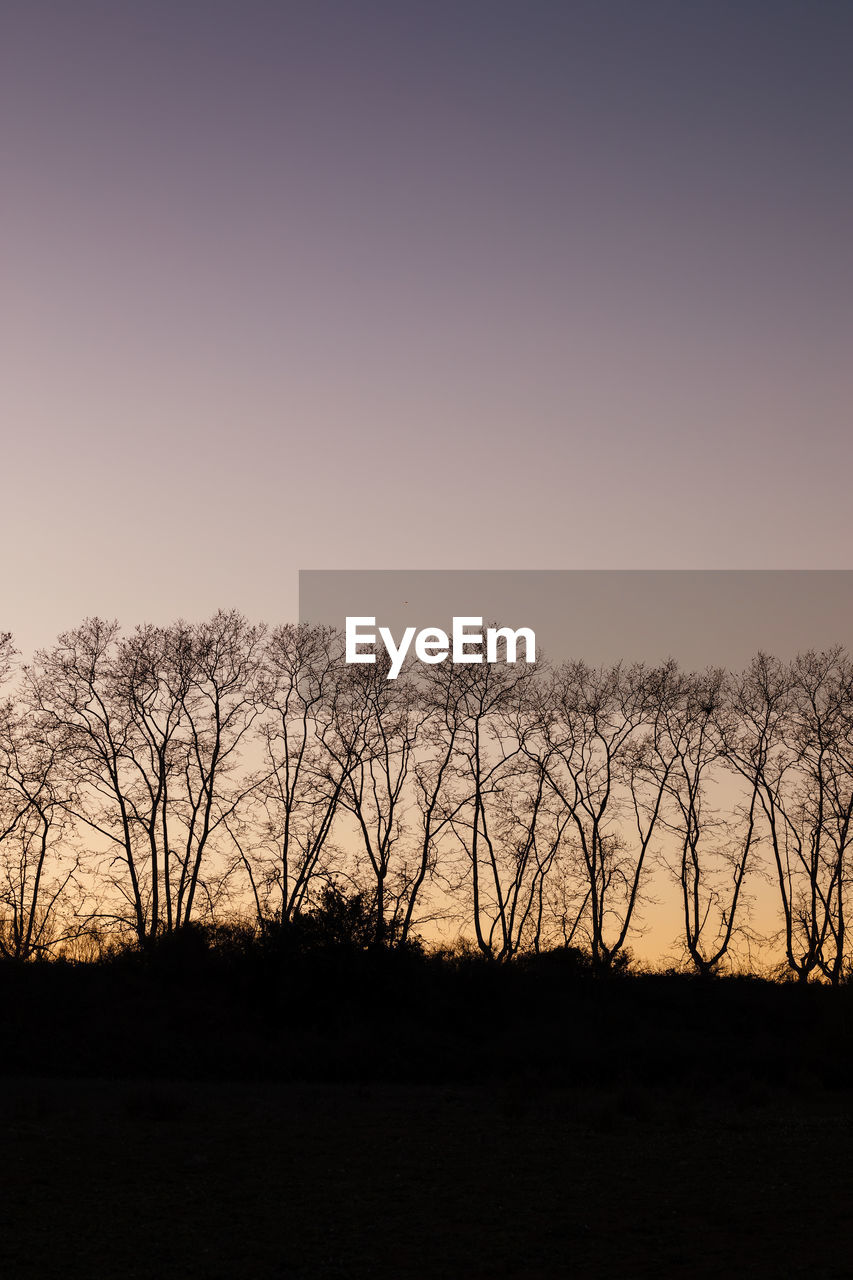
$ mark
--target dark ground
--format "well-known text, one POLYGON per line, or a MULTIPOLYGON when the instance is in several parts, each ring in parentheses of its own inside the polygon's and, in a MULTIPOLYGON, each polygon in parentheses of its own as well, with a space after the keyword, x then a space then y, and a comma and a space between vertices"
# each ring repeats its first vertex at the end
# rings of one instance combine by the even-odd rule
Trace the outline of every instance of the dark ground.
POLYGON ((480 1278, 853 1276, 853 1068, 849 987, 838 991, 733 981, 702 982, 676 977, 599 979, 552 960, 511 974, 484 966, 350 956, 304 967, 195 957, 175 965, 129 960, 106 966, 36 966, 0 971, 4 1010, 4 1109, 0 1241, 2 1277, 186 1277, 190 1280, 480 1278))

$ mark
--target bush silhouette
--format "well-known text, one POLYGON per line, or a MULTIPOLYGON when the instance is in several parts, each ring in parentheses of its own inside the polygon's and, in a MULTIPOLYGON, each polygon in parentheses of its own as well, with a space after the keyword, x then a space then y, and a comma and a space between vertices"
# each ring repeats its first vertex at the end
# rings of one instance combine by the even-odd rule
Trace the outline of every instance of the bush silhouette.
POLYGON ((316 905, 295 915, 290 928, 299 949, 312 950, 342 949, 364 951, 377 943, 377 911, 370 895, 363 891, 347 894, 335 885, 327 885, 323 889, 316 905))

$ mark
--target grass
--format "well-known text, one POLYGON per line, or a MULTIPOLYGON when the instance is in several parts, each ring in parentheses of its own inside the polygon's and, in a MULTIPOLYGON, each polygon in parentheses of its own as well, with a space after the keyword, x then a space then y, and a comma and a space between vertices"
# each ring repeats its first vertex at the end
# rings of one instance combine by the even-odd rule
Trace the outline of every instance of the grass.
POLYGON ((597 976, 558 954, 507 967, 470 959, 326 951, 303 955, 226 952, 194 945, 146 957, 127 953, 98 964, 0 965, 3 1018, 0 1276, 41 1280, 480 1280, 658 1280, 662 1277, 848 1277, 853 1243, 853 985, 836 990, 735 979, 705 981, 678 975, 597 976))
POLYGON ((613 1090, 538 1088, 517 1080, 491 1086, 332 1083, 137 1080, 6 1080, 2 1187, 4 1276, 86 1277, 288 1280, 406 1280, 417 1277, 488 1280, 543 1280, 547 1277, 848 1276, 851 1244, 851 1118, 848 1095, 826 1092, 806 1103, 778 1090, 738 1098, 631 1086, 613 1090))

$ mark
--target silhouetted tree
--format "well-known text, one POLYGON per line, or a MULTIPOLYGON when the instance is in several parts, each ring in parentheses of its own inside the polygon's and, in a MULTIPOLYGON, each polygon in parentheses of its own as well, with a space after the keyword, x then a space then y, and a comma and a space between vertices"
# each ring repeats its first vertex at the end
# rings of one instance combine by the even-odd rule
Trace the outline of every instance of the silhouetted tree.
POLYGON ((101 915, 129 923, 140 943, 190 922, 199 885, 211 890, 200 875, 212 834, 233 814, 252 786, 238 771, 239 750, 258 712, 256 681, 262 629, 250 626, 239 614, 218 612, 209 622, 191 625, 180 622, 166 628, 143 626, 122 638, 118 623, 93 618, 60 637, 53 650, 40 652, 27 674, 30 707, 73 783, 66 809, 107 847, 105 876, 130 909, 130 916, 105 904, 101 915))
POLYGON ((407 908, 416 875, 406 855, 408 809, 411 803, 410 784, 416 749, 430 712, 421 700, 409 666, 404 666, 396 680, 387 679, 388 661, 378 655, 375 664, 349 665, 336 695, 334 732, 325 739, 344 780, 339 800, 340 807, 351 815, 363 855, 361 870, 369 878, 375 903, 377 941, 386 941, 396 933, 407 908))
MULTIPOLYGON (((841 983, 851 966, 846 917, 853 807, 853 666, 843 649, 802 653, 788 665, 760 653, 742 675, 681 673, 674 662, 596 669, 577 661, 550 672, 541 663, 419 666, 411 661, 390 681, 387 660, 349 666, 340 636, 327 627, 283 626, 269 634, 235 612, 221 611, 205 622, 144 625, 125 635, 115 622, 89 618, 24 668, 19 691, 3 703, 0 735, 0 899, 4 905, 2 950, 23 957, 60 944, 88 919, 78 895, 96 896, 98 927, 128 930, 145 946, 198 920, 221 926, 251 898, 256 920, 265 926, 360 902, 376 943, 406 942, 431 919, 455 918, 485 955, 503 959, 553 944, 586 946, 597 969, 621 964, 655 865, 665 865, 679 888, 685 951, 698 972, 713 972, 730 957, 735 939, 750 940, 747 883, 767 873, 758 848, 764 842, 779 891, 786 964, 799 978, 841 983), (76 874, 76 852, 85 840, 89 851, 76 874)), ((8 682, 15 656, 11 635, 0 635, 0 678, 8 682)))
POLYGON ((263 750, 259 784, 254 791, 250 809, 227 824, 248 877, 258 920, 286 923, 308 903, 314 882, 327 878, 331 871, 328 854, 341 793, 354 762, 336 739, 332 744, 337 722, 337 703, 344 674, 342 637, 333 629, 302 624, 281 626, 271 633, 264 648, 260 692, 264 713, 257 726, 263 750))
POLYGON ((8 679, 17 650, 15 650, 12 634, 8 632, 0 632, 0 686, 8 679))
POLYGON ((544 764, 549 784, 571 817, 579 869, 587 892, 584 919, 593 962, 597 967, 611 967, 624 948, 640 898, 643 875, 674 761, 674 751, 666 733, 666 713, 681 687, 681 675, 672 661, 654 669, 641 665, 595 669, 582 662, 572 662, 556 671, 542 700, 540 730, 544 740, 544 764))
POLYGON ((181 790, 175 806, 182 829, 181 850, 175 854, 179 870, 175 899, 178 924, 191 918, 199 886, 214 907, 212 880, 200 876, 208 846, 215 832, 230 819, 258 784, 258 779, 241 767, 241 752, 262 709, 259 687, 265 626, 250 625, 239 612, 218 611, 209 621, 186 629, 181 651, 189 667, 187 690, 182 700, 182 733, 185 753, 181 778, 181 790))
POLYGON ((536 920, 537 884, 552 859, 536 839, 545 810, 542 774, 537 765, 523 750, 523 710, 535 667, 522 665, 486 664, 459 668, 457 676, 462 693, 459 703, 455 766, 456 796, 451 824, 463 856, 463 883, 470 887, 474 930, 478 948, 485 954, 508 960, 524 943, 532 913, 536 920))
POLYGON ((758 782, 752 778, 745 797, 730 816, 723 816, 713 804, 712 796, 723 780, 724 736, 731 723, 728 676, 722 669, 716 669, 686 677, 679 694, 667 703, 662 731, 668 745, 664 758, 658 762, 667 774, 666 791, 673 802, 663 824, 677 836, 673 871, 681 893, 685 947, 696 970, 703 974, 714 972, 728 954, 743 904, 744 885, 753 850, 757 843, 758 782))
POLYGON ((70 849, 60 850, 61 840, 67 824, 60 793, 62 783, 57 771, 56 749, 39 735, 38 728, 10 701, 0 705, 0 954, 22 961, 65 943, 80 926, 71 913, 62 919, 63 898, 73 878, 78 861, 70 849))
POLYGON ((843 974, 845 962, 845 894, 850 843, 851 794, 850 705, 852 684, 849 659, 839 647, 824 653, 807 651, 788 665, 760 653, 736 683, 734 723, 726 741, 727 757, 745 778, 757 785, 775 868, 783 916, 784 941, 788 966, 802 982, 819 972, 836 984, 843 974))

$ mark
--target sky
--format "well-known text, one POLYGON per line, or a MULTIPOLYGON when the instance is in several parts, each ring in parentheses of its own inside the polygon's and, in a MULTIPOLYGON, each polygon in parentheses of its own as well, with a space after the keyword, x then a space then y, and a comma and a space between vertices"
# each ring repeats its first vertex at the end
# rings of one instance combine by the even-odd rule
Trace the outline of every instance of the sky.
POLYGON ((853 226, 853 8, 846 3, 515 0, 275 3, 271 0, 3 2, 0 18, 0 138, 3 238, 0 253, 0 462, 5 547, 0 562, 0 622, 27 652, 89 614, 161 622, 233 606, 270 623, 296 617, 298 569, 850 568, 853 226))

